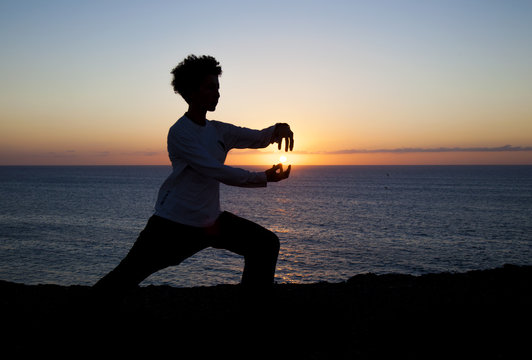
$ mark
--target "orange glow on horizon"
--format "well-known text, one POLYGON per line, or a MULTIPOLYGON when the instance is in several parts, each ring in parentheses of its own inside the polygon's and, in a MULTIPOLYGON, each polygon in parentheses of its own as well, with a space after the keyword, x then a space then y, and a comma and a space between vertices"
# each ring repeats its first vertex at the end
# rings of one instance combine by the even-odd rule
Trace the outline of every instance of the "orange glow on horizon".
MULTIPOLYGON (((317 154, 289 153, 288 158, 285 164, 298 165, 532 165, 532 151, 525 151, 521 152, 452 152, 430 153, 406 153, 402 154, 390 153, 350 154, 317 154)), ((279 153, 259 153, 255 154, 229 154, 226 165, 263 165, 270 166, 279 162, 279 153)))

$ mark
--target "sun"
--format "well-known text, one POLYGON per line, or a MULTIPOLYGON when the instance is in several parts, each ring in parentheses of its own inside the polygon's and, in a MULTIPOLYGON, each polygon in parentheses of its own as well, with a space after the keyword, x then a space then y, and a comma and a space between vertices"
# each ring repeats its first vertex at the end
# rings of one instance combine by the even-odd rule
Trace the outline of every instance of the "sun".
POLYGON ((279 157, 281 158, 279 159, 280 163, 285 163, 287 161, 287 157, 283 155, 279 157))

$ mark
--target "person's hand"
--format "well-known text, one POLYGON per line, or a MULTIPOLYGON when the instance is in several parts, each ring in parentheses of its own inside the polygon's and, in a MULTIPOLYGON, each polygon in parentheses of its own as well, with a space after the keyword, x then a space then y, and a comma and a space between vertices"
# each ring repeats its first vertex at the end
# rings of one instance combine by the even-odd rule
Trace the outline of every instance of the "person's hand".
POLYGON ((278 143, 278 149, 281 149, 283 138, 285 141, 285 151, 288 151, 288 149, 293 150, 294 142, 293 133, 291 130, 289 125, 285 123, 277 123, 275 127, 274 132, 271 143, 275 142, 278 143))
POLYGON ((276 164, 278 165, 273 165, 273 167, 265 171, 268 183, 269 182, 277 182, 288 178, 290 173, 291 168, 290 164, 287 169, 284 171, 283 170, 282 164, 276 164))

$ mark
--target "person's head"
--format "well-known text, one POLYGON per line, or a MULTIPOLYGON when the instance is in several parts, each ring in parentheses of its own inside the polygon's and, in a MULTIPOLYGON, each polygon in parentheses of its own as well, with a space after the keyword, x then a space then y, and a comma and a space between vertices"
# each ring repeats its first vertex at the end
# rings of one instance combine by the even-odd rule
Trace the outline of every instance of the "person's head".
POLYGON ((189 55, 171 71, 173 75, 172 85, 174 92, 180 94, 189 105, 195 105, 204 107, 207 111, 215 111, 219 96, 219 85, 218 78, 221 74, 222 70, 218 62, 214 57, 205 55, 201 56, 189 55))

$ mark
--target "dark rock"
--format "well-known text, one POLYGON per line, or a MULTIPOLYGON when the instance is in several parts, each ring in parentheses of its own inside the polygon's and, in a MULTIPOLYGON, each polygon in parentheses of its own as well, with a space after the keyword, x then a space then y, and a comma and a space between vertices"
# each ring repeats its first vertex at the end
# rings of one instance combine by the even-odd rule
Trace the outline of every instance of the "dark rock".
POLYGON ((531 356, 528 344, 532 297, 532 266, 505 265, 501 268, 461 273, 446 273, 415 276, 396 274, 377 275, 371 274, 356 275, 344 282, 307 284, 277 284, 270 294, 257 297, 245 296, 237 285, 189 288, 175 288, 167 286, 142 286, 115 304, 92 296, 91 288, 82 286, 28 285, 0 281, 0 313, 3 331, 3 348, 6 353, 13 352, 20 356, 66 355, 76 357, 90 355, 151 355, 169 352, 177 357, 184 352, 193 353, 200 357, 209 355, 253 358, 259 356, 323 359, 398 357, 421 358, 510 358, 517 353, 523 358, 531 356))

